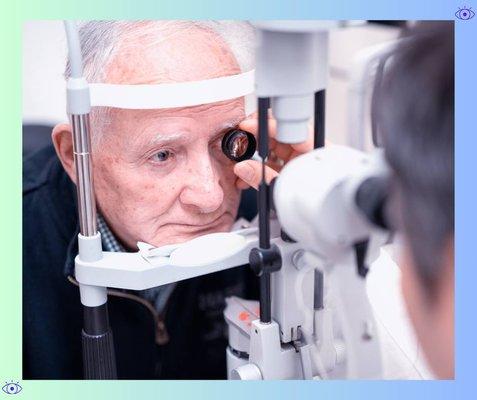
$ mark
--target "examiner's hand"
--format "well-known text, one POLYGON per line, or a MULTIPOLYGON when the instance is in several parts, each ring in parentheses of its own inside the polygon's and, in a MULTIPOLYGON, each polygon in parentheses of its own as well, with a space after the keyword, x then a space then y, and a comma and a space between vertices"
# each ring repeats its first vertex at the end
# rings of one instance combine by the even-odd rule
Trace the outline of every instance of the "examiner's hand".
MULTIPOLYGON (((296 157, 313 149, 313 133, 310 128, 307 141, 297 144, 287 144, 281 143, 276 140, 276 120, 269 117, 269 157, 265 173, 265 178, 267 183, 277 176, 284 164, 296 157)), ((238 188, 242 189, 246 189, 251 186, 257 189, 261 179, 262 169, 261 162, 253 160, 248 160, 237 163, 234 167, 234 171, 238 178, 236 183, 238 188)), ((258 120, 256 118, 244 120, 238 128, 254 134, 256 138, 258 134, 258 120)))

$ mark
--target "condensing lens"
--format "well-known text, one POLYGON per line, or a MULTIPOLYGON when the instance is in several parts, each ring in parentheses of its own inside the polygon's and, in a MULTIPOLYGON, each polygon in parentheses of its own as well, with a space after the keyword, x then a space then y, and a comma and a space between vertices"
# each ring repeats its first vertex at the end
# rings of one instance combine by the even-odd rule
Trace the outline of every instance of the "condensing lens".
POLYGON ((232 160, 237 162, 245 160, 251 158, 255 152, 256 148, 256 142, 255 138, 251 133, 241 130, 236 129, 232 129, 225 134, 222 140, 222 150, 227 157, 232 160))
POLYGON ((241 157, 245 154, 248 147, 249 141, 247 136, 242 132, 240 132, 233 140, 231 144, 231 153, 235 158, 239 158, 241 157))

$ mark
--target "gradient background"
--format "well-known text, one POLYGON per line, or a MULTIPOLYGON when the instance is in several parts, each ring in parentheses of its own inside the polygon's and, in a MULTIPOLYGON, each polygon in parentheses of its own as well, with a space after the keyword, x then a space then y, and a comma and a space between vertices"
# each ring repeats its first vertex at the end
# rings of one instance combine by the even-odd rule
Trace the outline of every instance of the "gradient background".
MULTIPOLYGON (((477 202, 475 155, 477 147, 474 120, 477 109, 475 97, 477 90, 476 84, 477 58, 475 54, 477 34, 477 16, 469 21, 460 21, 453 16, 459 7, 473 7, 472 1, 464 3, 452 0, 417 1, 413 0, 326 1, 242 0, 235 2, 218 1, 108 0, 17 0, 2 4, 0 14, 0 104, 1 116, 0 141, 0 168, 2 191, 0 198, 0 249, 3 261, 0 267, 0 387, 12 380, 20 383, 24 390, 15 397, 0 392, 0 398, 50 399, 143 398, 172 399, 242 399, 248 397, 305 399, 418 399, 477 398, 474 390, 476 351, 476 309, 475 284, 477 280, 473 248, 476 219, 475 206, 477 202), (251 382, 159 381, 21 381, 21 101, 21 26, 25 19, 59 19, 63 18, 80 19, 116 18, 249 19, 285 19, 289 18, 340 19, 455 19, 456 45, 456 170, 456 377, 455 381, 396 381, 392 382, 336 381, 332 382, 302 381, 251 382)), ((473 8, 477 13, 477 1, 473 8)))

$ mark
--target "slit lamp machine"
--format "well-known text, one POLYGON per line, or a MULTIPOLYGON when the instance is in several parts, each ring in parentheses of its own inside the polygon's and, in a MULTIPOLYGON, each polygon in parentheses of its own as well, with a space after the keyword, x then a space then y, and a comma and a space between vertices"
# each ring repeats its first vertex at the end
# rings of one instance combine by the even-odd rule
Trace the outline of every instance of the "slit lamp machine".
MULTIPOLYGON (((365 285, 368 268, 389 236, 385 213, 388 172, 380 151, 369 154, 348 147, 324 146, 325 93, 328 69, 328 33, 347 24, 339 21, 266 21, 253 23, 257 30, 256 69, 239 75, 202 81, 160 85, 112 85, 88 83, 84 78, 79 37, 75 22, 65 21, 72 74, 67 83, 67 108, 73 132, 80 233, 78 237, 79 253, 75 260, 75 275, 79 285, 84 314, 82 339, 85 379, 117 379, 112 329, 108 321, 107 287, 141 290, 235 267, 252 268, 260 282, 259 302, 229 297, 223 314, 228 326, 229 345, 226 351, 228 379, 248 380, 287 379, 379 379, 382 375, 382 361, 375 320, 367 297, 365 285), (156 248, 143 243, 138 244, 139 251, 132 253, 104 252, 96 223, 96 210, 92 173, 89 115, 91 107, 97 105, 139 109, 190 106, 249 95, 254 90, 257 97, 259 126, 257 152, 262 164, 262 178, 258 191, 258 225, 226 233, 212 233, 184 243, 156 248), (284 143, 299 143, 307 140, 310 120, 314 125, 314 150, 287 163, 277 178, 267 184, 263 174, 268 155, 268 113, 270 107, 277 122, 277 140, 284 143)), ((251 156, 255 150, 254 138, 237 130, 221 143, 224 152, 237 161, 251 156)))

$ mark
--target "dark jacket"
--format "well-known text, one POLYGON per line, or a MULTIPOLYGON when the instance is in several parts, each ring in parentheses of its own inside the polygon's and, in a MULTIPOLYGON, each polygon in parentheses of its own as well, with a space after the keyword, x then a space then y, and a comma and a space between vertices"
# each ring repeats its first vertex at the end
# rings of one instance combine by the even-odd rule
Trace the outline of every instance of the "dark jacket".
MULTIPOLYGON (((78 230, 75 188, 50 146, 25 159, 23 167, 23 379, 83 379, 80 333, 82 328, 82 311, 77 283, 74 279, 74 258, 77 253, 77 236, 78 230)), ((109 290, 108 307, 115 343, 118 377, 122 379, 222 379, 226 377, 225 349, 227 344, 226 327, 222 314, 225 296, 236 295, 247 298, 256 298, 257 290, 256 279, 247 267, 238 267, 233 269, 179 282, 169 300, 163 315, 158 315, 153 306, 133 292, 123 292, 119 290, 109 290)), ((249 192, 246 199, 251 207, 241 205, 240 215, 250 218, 253 214, 254 204, 249 192)))

